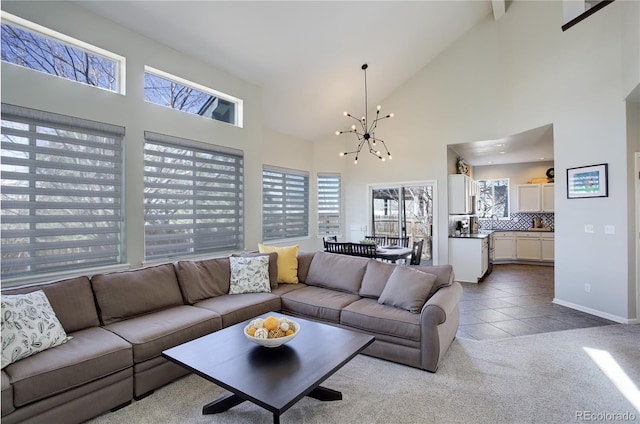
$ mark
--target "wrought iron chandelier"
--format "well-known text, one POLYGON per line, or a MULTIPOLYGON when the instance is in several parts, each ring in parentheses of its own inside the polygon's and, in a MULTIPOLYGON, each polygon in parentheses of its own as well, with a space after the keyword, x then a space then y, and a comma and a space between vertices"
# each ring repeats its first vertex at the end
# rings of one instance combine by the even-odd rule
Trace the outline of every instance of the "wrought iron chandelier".
POLYGON ((359 122, 360 128, 355 124, 352 125, 351 130, 347 131, 336 131, 336 135, 340 135, 346 133, 352 133, 356 134, 358 141, 357 150, 345 152, 340 152, 340 156, 345 156, 351 154, 355 154, 354 164, 358 164, 358 157, 366 142, 369 153, 375 156, 379 159, 384 162, 387 157, 390 161, 392 157, 384 141, 375 137, 375 131, 380 120, 393 117, 393 113, 380 117, 381 106, 377 105, 376 116, 369 126, 368 113, 367 82, 366 77, 367 64, 363 64, 361 68, 364 72, 365 98, 365 115, 360 120, 349 113, 345 111, 343 115, 353 119, 359 122), (378 145, 382 145, 386 154, 386 158, 378 148, 378 145))

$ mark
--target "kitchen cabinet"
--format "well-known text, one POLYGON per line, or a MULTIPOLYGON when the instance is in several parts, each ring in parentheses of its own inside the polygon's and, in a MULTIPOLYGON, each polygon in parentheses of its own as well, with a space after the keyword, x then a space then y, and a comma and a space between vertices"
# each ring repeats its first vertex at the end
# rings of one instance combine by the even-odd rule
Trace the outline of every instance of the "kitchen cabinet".
POLYGON ((541 261, 554 261, 554 234, 540 234, 541 242, 541 261))
POLYGON ((517 212, 554 212, 554 183, 547 183, 545 184, 523 184, 517 186, 517 212))
POLYGON ((521 233, 516 233, 516 259, 520 260, 539 261, 551 262, 554 261, 554 233, 537 233, 533 232, 529 233, 523 232, 521 233))
POLYGON ((493 238, 494 254, 493 258, 495 261, 506 260, 511 260, 515 258, 515 238, 513 232, 493 232, 493 238))
POLYGON ((555 208, 554 199, 555 187, 554 183, 548 183, 544 184, 541 184, 541 204, 542 212, 554 212, 554 206, 555 208))
POLYGON ((453 267, 455 275, 456 281, 475 283, 482 279, 487 272, 489 267, 489 236, 481 238, 479 237, 455 237, 449 238, 449 262, 453 267))
POLYGON ((536 233, 518 233, 516 236, 516 259, 525 260, 532 260, 539 261, 541 257, 540 235, 536 233))
POLYGON ((466 175, 462 174, 453 174, 448 176, 448 198, 449 214, 469 214, 473 213, 474 207, 473 202, 473 198, 477 193, 477 186, 476 182, 466 175))

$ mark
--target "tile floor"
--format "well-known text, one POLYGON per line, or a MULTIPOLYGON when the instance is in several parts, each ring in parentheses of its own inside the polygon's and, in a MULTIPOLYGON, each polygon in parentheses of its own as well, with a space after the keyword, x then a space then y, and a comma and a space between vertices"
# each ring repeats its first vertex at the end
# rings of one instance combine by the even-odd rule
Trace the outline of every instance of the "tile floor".
POLYGON ((480 284, 463 283, 463 293, 460 303, 460 324, 456 337, 478 340, 482 340, 517 336, 579 328, 616 324, 615 322, 552 303, 554 291, 554 268, 547 266, 504 264, 498 264, 493 266, 493 272, 480 284))

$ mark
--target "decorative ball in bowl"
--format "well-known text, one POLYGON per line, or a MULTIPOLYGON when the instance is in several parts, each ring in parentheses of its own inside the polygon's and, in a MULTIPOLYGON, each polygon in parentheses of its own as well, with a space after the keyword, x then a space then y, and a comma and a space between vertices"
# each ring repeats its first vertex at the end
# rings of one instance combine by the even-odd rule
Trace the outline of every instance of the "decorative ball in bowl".
POLYGON ((257 318, 253 320, 245 326, 243 332, 248 339, 255 343, 265 347, 272 348, 280 346, 292 340, 300 332, 300 324, 286 317, 279 318, 272 316, 268 316, 265 318, 257 318))

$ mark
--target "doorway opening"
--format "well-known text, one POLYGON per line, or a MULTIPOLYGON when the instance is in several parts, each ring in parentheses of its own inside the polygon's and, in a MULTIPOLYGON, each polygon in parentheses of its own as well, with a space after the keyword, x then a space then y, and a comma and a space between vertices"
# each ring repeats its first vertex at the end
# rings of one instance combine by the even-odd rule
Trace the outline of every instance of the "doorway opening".
POLYGON ((414 243, 424 239, 421 260, 421 265, 429 265, 433 263, 434 194, 436 185, 434 182, 399 184, 391 184, 371 186, 369 191, 370 197, 370 204, 371 236, 409 237, 409 248, 414 243))

